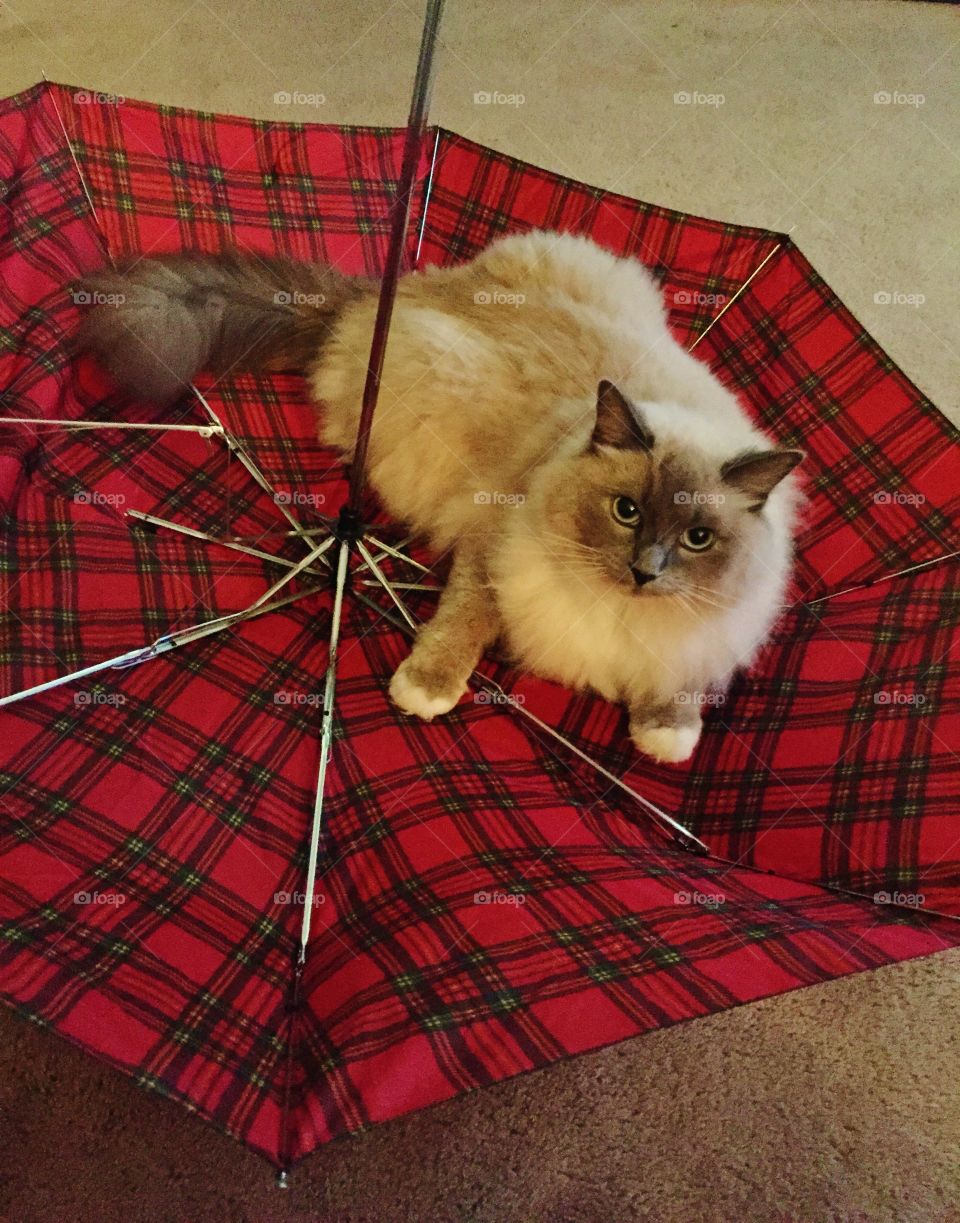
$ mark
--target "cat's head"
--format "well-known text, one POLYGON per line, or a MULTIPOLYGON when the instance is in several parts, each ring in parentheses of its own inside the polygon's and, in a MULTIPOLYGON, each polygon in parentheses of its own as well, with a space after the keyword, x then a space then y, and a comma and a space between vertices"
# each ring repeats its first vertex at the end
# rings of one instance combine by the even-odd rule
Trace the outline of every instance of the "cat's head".
MULTIPOLYGON (((599 385, 596 424, 585 451, 564 464, 562 475, 538 500, 539 527, 545 547, 557 563, 586 581, 608 583, 634 598, 671 597, 688 606, 730 606, 733 599, 749 592, 737 589, 753 561, 762 565, 772 542, 768 499, 803 457, 799 450, 754 448, 732 456, 712 438, 685 436, 675 423, 658 437, 653 417, 670 420, 667 406, 633 404, 610 381, 599 385)), ((684 417, 684 409, 677 407, 674 415, 684 417)))

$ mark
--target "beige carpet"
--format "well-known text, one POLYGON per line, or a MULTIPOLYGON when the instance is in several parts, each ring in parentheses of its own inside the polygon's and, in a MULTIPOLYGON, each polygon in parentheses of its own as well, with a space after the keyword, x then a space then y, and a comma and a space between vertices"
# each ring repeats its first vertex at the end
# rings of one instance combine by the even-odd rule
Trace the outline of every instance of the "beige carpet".
MULTIPOLYGON (((451 1103, 330 1147, 303 1166, 286 1196, 271 1188, 265 1165, 166 1101, 158 1100, 46 1035, 0 1015, 0 1219, 16 1223, 356 1220, 550 1221, 685 1223, 956 1223, 960 1218, 960 953, 950 953, 744 1008, 647 1037, 451 1103)), ((449 0, 434 118, 473 138, 586 181, 703 214, 792 231, 794 240, 908 374, 956 419, 960 419, 955 321, 960 311, 956 270, 960 30, 951 6, 860 0, 656 0, 551 0, 544 2, 449 0), (522 94, 516 106, 476 103, 476 93, 522 94), (722 104, 681 100, 683 95, 723 95, 722 104)), ((423 0, 103 0, 95 5, 15 0, 0 7, 0 94, 23 88, 42 76, 152 100, 275 118, 340 122, 403 122, 423 0), (276 93, 323 95, 317 105, 274 103, 276 93)))

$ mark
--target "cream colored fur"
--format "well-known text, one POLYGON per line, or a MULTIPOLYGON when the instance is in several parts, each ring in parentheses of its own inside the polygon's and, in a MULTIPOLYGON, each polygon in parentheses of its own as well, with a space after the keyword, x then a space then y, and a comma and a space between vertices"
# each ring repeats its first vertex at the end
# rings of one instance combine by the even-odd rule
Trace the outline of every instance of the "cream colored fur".
MULTIPOLYGON (((586 449, 595 423, 598 381, 608 378, 641 407, 658 443, 713 466, 771 443, 751 425, 732 393, 674 341, 667 327, 659 290, 639 262, 617 258, 584 238, 539 232, 499 240, 468 265, 411 274, 401 281, 369 452, 369 480, 389 513, 425 537, 438 552, 450 549, 461 559, 456 610, 426 628, 392 684, 392 696, 405 710, 431 718, 457 702, 480 652, 499 636, 522 665, 540 675, 628 704, 636 745, 661 760, 682 759, 693 750, 699 729, 699 710, 679 708, 664 718, 655 711, 683 695, 722 687, 736 667, 748 665, 778 612, 789 569, 794 492, 789 478, 776 486, 765 505, 756 543, 733 577, 736 585, 717 607, 698 602, 687 608, 672 598, 641 598, 572 563, 570 550, 551 548, 543 518, 560 482, 569 479, 570 461, 586 449)), ((312 391, 322 405, 321 437, 348 455, 355 435, 376 305, 371 295, 345 307, 311 374, 312 391)))

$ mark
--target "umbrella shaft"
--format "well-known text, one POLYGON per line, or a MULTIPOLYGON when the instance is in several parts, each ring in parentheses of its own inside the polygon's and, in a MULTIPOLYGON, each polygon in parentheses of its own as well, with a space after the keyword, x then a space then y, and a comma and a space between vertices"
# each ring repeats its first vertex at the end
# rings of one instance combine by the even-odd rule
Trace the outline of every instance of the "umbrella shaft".
POLYGON ((444 0, 428 0, 405 138, 400 178, 393 210, 387 258, 379 298, 349 485, 348 507, 358 518, 361 514, 365 482, 366 457, 374 413, 377 403, 389 329, 399 278, 404 260, 405 241, 411 200, 425 132, 433 74, 433 58, 444 0))

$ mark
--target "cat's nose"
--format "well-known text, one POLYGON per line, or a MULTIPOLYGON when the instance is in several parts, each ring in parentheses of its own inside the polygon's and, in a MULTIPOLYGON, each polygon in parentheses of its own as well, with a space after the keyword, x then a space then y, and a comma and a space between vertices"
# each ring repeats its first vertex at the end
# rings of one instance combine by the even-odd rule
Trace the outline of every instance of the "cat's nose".
POLYGON ((630 565, 637 587, 641 588, 651 582, 663 572, 666 562, 666 549, 661 543, 653 542, 639 547, 633 556, 630 565))

